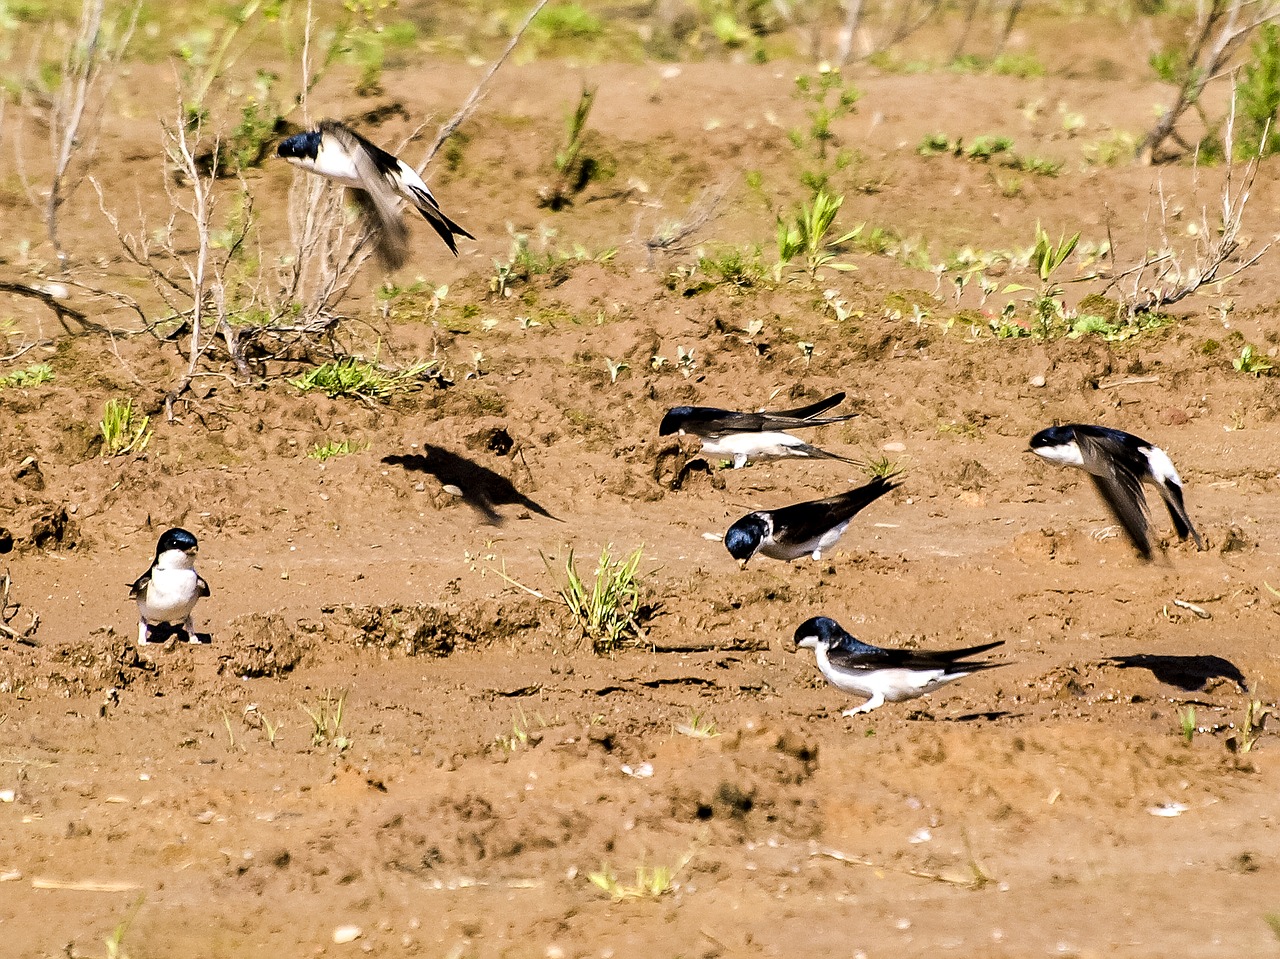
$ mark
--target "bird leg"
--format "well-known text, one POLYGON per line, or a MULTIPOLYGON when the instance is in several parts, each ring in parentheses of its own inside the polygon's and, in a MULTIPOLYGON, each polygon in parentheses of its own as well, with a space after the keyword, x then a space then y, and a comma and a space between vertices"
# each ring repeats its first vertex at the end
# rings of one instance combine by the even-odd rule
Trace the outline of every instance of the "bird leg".
POLYGON ((886 701, 882 694, 877 693, 860 706, 843 711, 841 715, 847 717, 869 712, 883 705, 886 701))
POLYGON ((144 646, 148 645, 150 629, 145 619, 140 618, 138 641, 138 646, 144 646))

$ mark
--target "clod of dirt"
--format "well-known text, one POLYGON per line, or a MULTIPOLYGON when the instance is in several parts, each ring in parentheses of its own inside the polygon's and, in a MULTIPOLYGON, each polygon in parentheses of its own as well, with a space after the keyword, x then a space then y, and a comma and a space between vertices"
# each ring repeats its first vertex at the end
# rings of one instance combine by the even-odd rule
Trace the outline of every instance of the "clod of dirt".
POLYGON ((337 608, 338 627, 344 640, 366 648, 373 648, 406 656, 428 655, 444 657, 452 652, 459 631, 453 617, 443 609, 422 604, 406 606, 396 604, 387 606, 345 606, 337 608))
POLYGON ((27 456, 13 472, 13 479, 22 486, 34 491, 44 490, 45 484, 44 478, 37 461, 34 456, 27 456))
POLYGON ((79 526, 71 519, 64 505, 40 516, 35 520, 26 543, 38 550, 44 550, 60 548, 70 549, 75 547, 79 539, 79 526))
POLYGON ((232 620, 228 627, 228 634, 219 640, 219 645, 226 650, 220 655, 219 672, 248 678, 284 676, 298 665, 310 644, 296 635, 300 631, 314 631, 315 627, 305 627, 301 623, 291 627, 279 613, 262 614, 255 613, 232 620))
POLYGON ((0 554, 10 553, 14 546, 14 538, 10 530, 0 526, 0 554))
POLYGON ((690 454, 678 441, 667 444, 656 452, 652 479, 662 488, 678 491, 689 485, 707 486, 712 489, 724 490, 725 486, 724 478, 705 459, 695 454, 690 454))
POLYGON ((48 677, 50 688, 62 688, 68 695, 87 696, 108 689, 121 690, 146 677, 157 677, 161 671, 156 663, 140 654, 132 639, 115 635, 113 629, 95 630, 86 640, 58 647, 51 653, 51 667, 48 677))

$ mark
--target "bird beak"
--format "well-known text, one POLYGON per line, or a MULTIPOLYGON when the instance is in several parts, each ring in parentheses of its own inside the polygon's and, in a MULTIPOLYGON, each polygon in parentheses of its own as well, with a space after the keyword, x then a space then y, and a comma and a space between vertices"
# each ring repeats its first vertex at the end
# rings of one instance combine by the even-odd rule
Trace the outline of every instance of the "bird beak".
POLYGON ((747 559, 741 559, 737 561, 740 569, 745 569, 749 560, 747 559))

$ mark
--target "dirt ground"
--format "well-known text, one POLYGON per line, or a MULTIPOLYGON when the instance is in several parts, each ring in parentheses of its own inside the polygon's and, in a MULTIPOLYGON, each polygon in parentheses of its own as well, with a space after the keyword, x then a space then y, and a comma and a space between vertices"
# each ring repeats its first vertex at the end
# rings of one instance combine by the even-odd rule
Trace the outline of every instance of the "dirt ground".
MULTIPOLYGON (((1274 710, 1280 601, 1278 380, 1232 369, 1243 343, 1276 357, 1276 256, 1171 308, 1172 323, 1119 342, 1097 336, 996 339, 986 322, 1035 280, 1025 267, 994 265, 991 296, 864 247, 843 254, 858 270, 737 287, 702 282, 697 256, 758 246, 767 273, 775 262, 774 217, 802 196, 787 129, 802 123, 793 62, 592 64, 542 60, 503 67, 454 161, 428 171, 444 210, 478 236, 455 262, 419 222, 400 288, 450 288, 435 314, 422 293, 378 297, 375 266, 345 306, 365 352, 395 363, 436 358, 449 378, 379 404, 300 393, 281 375, 243 386, 215 356, 167 420, 162 396, 182 375, 181 344, 138 333, 137 317, 79 291, 69 301, 116 333, 82 331, 27 299, 0 299, 14 347, 42 342, 0 373, 48 361, 54 381, 0 392, 0 525, 10 531, 11 628, 40 620, 28 642, 0 634, 0 936, 12 957, 505 956, 1233 956, 1275 954, 1280 903, 1280 780, 1274 718, 1248 753, 1233 750, 1251 698, 1274 710), (841 389, 856 419, 814 432, 814 443, 859 460, 895 459, 903 486, 868 509, 823 561, 733 563, 718 538, 745 511, 834 494, 867 478, 839 461, 785 461, 726 471, 656 433, 664 410, 685 402, 749 409, 796 405, 841 389), (1206 551, 1178 543, 1158 502, 1152 516, 1167 549, 1144 563, 1120 536, 1084 475, 1050 467, 1024 451, 1030 434, 1056 421, 1106 423, 1156 441, 1177 463, 1206 551), (861 717, 789 640, 800 621, 822 613, 877 645, 947 647, 999 640, 1001 667, 861 717), (606 545, 622 556, 639 547, 652 616, 645 645, 596 656, 555 599, 570 548, 587 574, 606 545), (131 583, 171 524, 194 531, 212 594, 195 613, 211 644, 137 647, 131 583), (597 85, 591 144, 607 172, 559 213, 537 205, 581 85, 597 85), (130 397, 152 415, 153 437, 142 454, 103 459, 96 424, 108 397, 130 397), (516 231, 538 249, 586 252, 497 296, 489 283, 516 231), (725 199, 685 249, 650 256, 644 241, 687 215, 709 189, 725 199), (675 871, 666 893, 612 899, 588 877, 610 871, 625 888, 656 867, 675 871), (307 710, 336 717, 341 725, 317 744, 307 710), (318 463, 307 451, 344 439, 359 449, 318 463), (827 289, 851 312, 840 320, 823 303, 827 289), (1184 741, 1179 716, 1191 707, 1197 731, 1184 741)), ((1158 245, 1156 187, 1165 190, 1173 246, 1192 255, 1200 209, 1218 207, 1223 167, 1090 165, 1087 148, 1122 130, 1139 136, 1166 95, 1144 66, 1151 37, 1114 27, 1079 33, 1069 56, 1040 34, 1014 36, 1045 60, 1046 77, 850 70, 863 99, 835 131, 857 158, 832 181, 846 197, 838 225, 892 228, 940 262, 957 250, 1025 250, 1036 228, 1115 246, 1114 273, 1158 245), (915 150, 931 132, 965 138, 1003 132, 1023 151, 1063 163, 1056 178, 915 150)), ((111 210, 164 215, 157 121, 173 100, 169 67, 136 65, 116 89, 95 168, 111 210)), ((360 119, 372 140, 390 145, 462 102, 484 68, 425 55, 388 70, 380 97, 361 100, 336 73, 311 96, 313 113, 360 119)), ((66 241, 95 285, 147 297, 86 186, 66 210, 66 241)), ((16 184, 5 142, 1 279, 35 283, 44 231, 16 184)), ((1280 231, 1280 194, 1268 159, 1248 201, 1248 252, 1280 231)), ((274 159, 246 176, 262 223, 280 222, 294 171, 274 159)), ((1106 283, 1065 283, 1069 306, 1106 283)), ((1079 254, 1063 270, 1071 281, 1098 269, 1079 254)))

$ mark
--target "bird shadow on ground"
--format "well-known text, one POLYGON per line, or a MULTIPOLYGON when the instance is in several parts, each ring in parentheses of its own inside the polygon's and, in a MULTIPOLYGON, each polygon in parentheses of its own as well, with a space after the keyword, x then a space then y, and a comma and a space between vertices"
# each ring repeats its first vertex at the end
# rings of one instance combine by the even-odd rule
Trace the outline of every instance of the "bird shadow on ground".
POLYGON ((1242 692, 1248 692, 1245 678, 1237 666, 1226 659, 1215 655, 1192 655, 1188 656, 1143 654, 1110 657, 1105 661, 1123 669, 1132 668, 1146 668, 1160 681, 1187 691, 1199 691, 1204 689, 1210 680, 1221 679, 1235 683, 1242 692))
POLYGON ((423 444, 423 454, 389 455, 382 458, 382 463, 400 466, 407 470, 425 473, 434 477, 444 486, 455 488, 466 503, 483 516, 488 524, 501 527, 504 520, 495 507, 505 505, 519 505, 532 512, 557 521, 561 521, 536 502, 519 491, 509 479, 464 457, 443 448, 429 444, 423 444))

